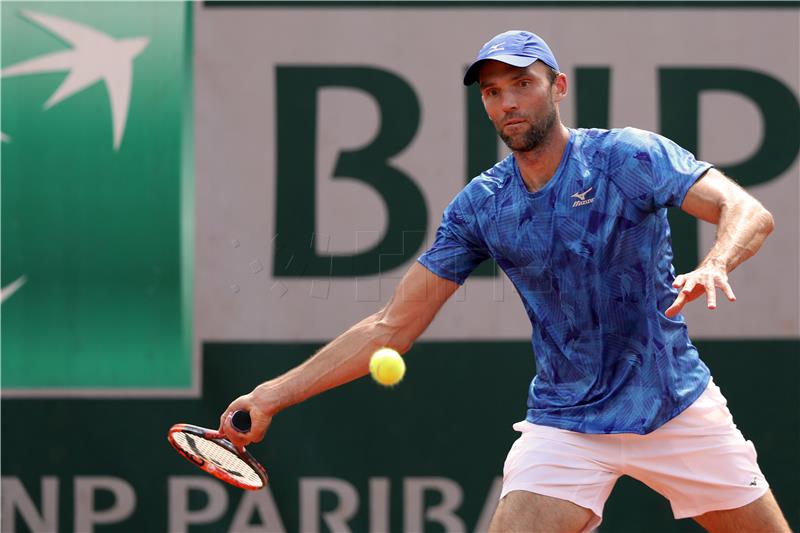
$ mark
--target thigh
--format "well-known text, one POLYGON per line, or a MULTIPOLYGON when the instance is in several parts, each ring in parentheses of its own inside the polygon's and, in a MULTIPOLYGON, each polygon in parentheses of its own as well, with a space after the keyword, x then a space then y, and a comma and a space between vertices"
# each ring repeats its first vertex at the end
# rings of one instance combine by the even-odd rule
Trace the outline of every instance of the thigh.
POLYGON ((774 497, 770 491, 757 500, 739 508, 709 512, 699 516, 693 517, 703 528, 712 533, 762 532, 767 533, 791 533, 791 530, 774 497))
MULTIPOLYGON (((512 447, 505 462, 500 510, 508 508, 510 504, 505 502, 527 504, 525 517, 531 513, 538 515, 550 509, 537 503, 542 501, 554 503, 553 509, 580 510, 580 518, 586 517, 584 511, 589 511, 590 527, 595 527, 601 522, 604 504, 620 475, 615 464, 620 455, 619 437, 611 435, 587 435, 521 421, 513 427, 522 433, 512 447), (513 492, 519 493, 510 500, 505 497, 513 492), (557 505, 560 501, 570 505, 557 505)), ((499 516, 505 521, 509 519, 502 511, 499 516)), ((570 521, 569 526, 575 525, 570 521)))
POLYGON ((501 499, 490 524, 489 531, 493 533, 510 533, 515 532, 546 533, 579 532, 587 530, 589 524, 595 520, 595 514, 590 510, 568 501, 556 498, 525 491, 511 491, 501 499))

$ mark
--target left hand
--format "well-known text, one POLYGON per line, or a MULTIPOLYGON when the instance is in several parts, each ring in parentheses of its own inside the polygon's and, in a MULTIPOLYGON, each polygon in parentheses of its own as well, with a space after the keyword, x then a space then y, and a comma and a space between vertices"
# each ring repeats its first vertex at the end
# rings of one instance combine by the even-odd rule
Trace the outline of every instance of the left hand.
POLYGON ((720 287, 729 301, 735 301, 736 298, 728 282, 726 269, 711 263, 707 263, 688 273, 676 276, 672 286, 681 290, 674 303, 664 312, 667 317, 672 318, 680 312, 685 304, 696 299, 705 293, 707 297, 707 309, 716 309, 716 288, 720 287))

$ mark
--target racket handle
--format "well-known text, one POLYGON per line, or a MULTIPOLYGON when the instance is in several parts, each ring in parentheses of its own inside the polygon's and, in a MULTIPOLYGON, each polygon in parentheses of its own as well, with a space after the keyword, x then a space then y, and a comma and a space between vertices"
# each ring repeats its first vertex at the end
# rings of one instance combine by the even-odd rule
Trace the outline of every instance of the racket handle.
POLYGON ((239 410, 234 412, 231 418, 231 424, 238 432, 243 433, 247 433, 251 428, 251 418, 249 412, 243 410, 239 410))

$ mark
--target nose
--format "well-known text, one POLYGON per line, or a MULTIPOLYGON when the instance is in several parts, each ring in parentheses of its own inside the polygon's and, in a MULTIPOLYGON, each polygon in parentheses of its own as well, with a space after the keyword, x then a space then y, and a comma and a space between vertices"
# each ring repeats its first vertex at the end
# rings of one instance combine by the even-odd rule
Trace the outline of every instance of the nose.
POLYGON ((506 113, 516 110, 518 106, 515 98, 511 91, 503 91, 502 96, 501 102, 502 110, 506 113))

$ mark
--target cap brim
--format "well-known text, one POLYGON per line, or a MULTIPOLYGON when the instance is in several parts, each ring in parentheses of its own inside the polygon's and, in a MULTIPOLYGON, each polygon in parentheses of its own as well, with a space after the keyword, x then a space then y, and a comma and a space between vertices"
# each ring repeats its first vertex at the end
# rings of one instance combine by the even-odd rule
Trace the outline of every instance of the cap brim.
POLYGON ((465 73, 463 81, 464 85, 468 86, 477 81, 479 70, 483 63, 491 60, 498 61, 517 67, 526 67, 534 63, 539 58, 524 57, 513 55, 498 55, 478 60, 472 63, 465 73))

